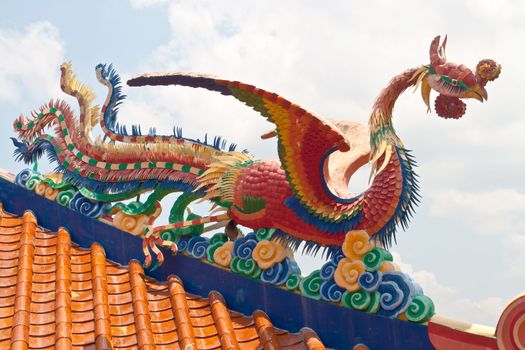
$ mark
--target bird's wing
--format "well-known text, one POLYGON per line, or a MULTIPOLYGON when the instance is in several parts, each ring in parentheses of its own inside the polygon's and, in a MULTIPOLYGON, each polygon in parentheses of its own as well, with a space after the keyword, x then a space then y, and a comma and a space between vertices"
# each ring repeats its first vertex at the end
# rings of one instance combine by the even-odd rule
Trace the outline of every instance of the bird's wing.
POLYGON ((178 85, 205 89, 218 92, 224 95, 230 95, 241 101, 261 114, 276 126, 275 132, 278 138, 278 151, 280 159, 294 193, 301 203, 312 213, 329 220, 338 220, 357 198, 342 198, 332 193, 329 188, 323 175, 329 155, 336 151, 346 152, 350 149, 349 143, 333 124, 309 112, 274 93, 269 92, 240 82, 224 80, 202 75, 175 73, 163 73, 142 75, 131 79, 127 82, 129 86, 160 85, 178 85))

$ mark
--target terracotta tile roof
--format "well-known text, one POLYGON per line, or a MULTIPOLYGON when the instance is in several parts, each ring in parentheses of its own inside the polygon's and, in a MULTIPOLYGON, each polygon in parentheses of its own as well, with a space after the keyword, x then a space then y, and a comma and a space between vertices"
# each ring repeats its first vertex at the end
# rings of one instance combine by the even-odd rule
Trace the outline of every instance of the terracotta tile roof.
POLYGON ((167 282, 158 282, 145 276, 141 265, 136 261, 131 261, 128 268, 106 260, 103 248, 95 243, 87 250, 73 244, 66 229, 59 229, 57 233, 52 233, 38 226, 34 215, 28 210, 21 218, 7 213, 0 208, 0 348, 21 349, 96 349, 295 349, 326 349, 313 330, 304 327, 298 335, 274 328, 268 316, 263 311, 256 311, 249 317, 228 309, 220 293, 212 291, 206 299, 186 293, 178 276, 170 276, 167 282))

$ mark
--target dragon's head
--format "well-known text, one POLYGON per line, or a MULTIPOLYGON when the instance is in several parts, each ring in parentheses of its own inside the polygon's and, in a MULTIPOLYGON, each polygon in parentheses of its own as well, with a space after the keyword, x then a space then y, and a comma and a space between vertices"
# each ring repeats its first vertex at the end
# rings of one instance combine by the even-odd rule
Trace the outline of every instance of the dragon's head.
POLYGON ((440 43, 440 36, 437 36, 432 42, 430 46, 430 65, 424 66, 416 73, 418 84, 421 84, 421 90, 423 99, 430 112, 430 102, 429 104, 430 92, 432 89, 439 93, 435 101, 435 108, 438 115, 444 118, 453 118, 458 119, 463 115, 466 109, 466 104, 459 99, 473 98, 482 102, 488 98, 487 92, 485 88, 487 82, 495 80, 499 75, 501 71, 501 66, 491 59, 484 59, 479 62, 474 72, 463 64, 459 65, 452 62, 447 62, 445 52, 447 37, 440 43))

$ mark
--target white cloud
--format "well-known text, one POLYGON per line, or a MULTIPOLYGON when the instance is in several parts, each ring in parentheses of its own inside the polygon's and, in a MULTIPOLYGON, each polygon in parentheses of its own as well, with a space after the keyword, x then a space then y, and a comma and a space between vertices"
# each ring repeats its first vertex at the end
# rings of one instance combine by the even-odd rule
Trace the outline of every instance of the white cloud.
POLYGON ((506 265, 511 276, 516 277, 521 277, 521 281, 525 275, 525 233, 522 232, 521 234, 513 234, 508 236, 505 240, 503 244, 504 250, 504 261, 506 265))
POLYGON ((492 191, 476 192, 469 192, 457 190, 450 190, 431 194, 431 214, 440 217, 458 221, 462 226, 471 228, 473 233, 482 235, 495 237, 495 249, 503 249, 504 274, 508 274, 510 278, 517 278, 525 276, 525 231, 525 194, 511 189, 501 189, 492 191))
POLYGON ((491 191, 475 192, 470 192, 451 189, 431 194, 431 214, 444 218, 457 215, 458 212, 463 222, 475 228, 477 233, 484 234, 490 234, 502 236, 508 235, 514 233, 525 233, 525 194, 512 189, 500 189, 491 191))
POLYGON ((130 3, 132 7, 136 9, 140 9, 144 8, 158 5, 167 3, 167 0, 130 0, 130 3))
POLYGON ((58 95, 59 87, 59 67, 63 60, 64 50, 58 29, 52 24, 48 22, 37 22, 27 26, 23 32, 17 31, 0 29, 0 75, 0 100, 13 103, 19 102, 23 98, 43 96, 47 99, 51 96, 58 95))
POLYGON ((459 291, 455 288, 444 285, 439 282, 435 273, 424 270, 420 270, 414 271, 413 265, 403 262, 398 253, 392 252, 395 262, 401 267, 402 271, 411 275, 418 284, 423 288, 424 292, 427 296, 431 297, 434 302, 437 314, 467 322, 481 324, 491 326, 495 326, 505 306, 503 299, 499 297, 493 297, 483 298, 479 300, 472 298, 463 297, 459 291))

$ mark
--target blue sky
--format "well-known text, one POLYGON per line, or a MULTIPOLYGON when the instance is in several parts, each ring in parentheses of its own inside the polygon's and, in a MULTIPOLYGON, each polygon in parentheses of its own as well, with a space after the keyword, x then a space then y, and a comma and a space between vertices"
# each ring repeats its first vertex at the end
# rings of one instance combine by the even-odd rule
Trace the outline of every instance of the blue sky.
MULTIPOLYGON (((428 46, 435 35, 448 34, 447 58, 473 68, 480 59, 493 58, 503 65, 502 77, 488 86, 489 100, 483 104, 469 100, 465 117, 456 121, 445 121, 432 113, 428 115, 419 94, 404 93, 393 112, 396 130, 408 148, 413 149, 420 166, 423 200, 407 232, 400 232, 394 251, 403 268, 412 274, 436 301, 438 313, 468 321, 494 325, 505 304, 524 289, 525 271, 525 148, 524 144, 525 118, 522 106, 523 64, 524 50, 521 41, 525 36, 525 4, 520 1, 444 1, 434 4, 412 1, 337 1, 321 4, 313 1, 263 2, 231 1, 185 1, 132 0, 107 2, 33 1, 4 1, 0 3, 0 126, 1 166, 14 172, 23 168, 12 161, 10 141, 12 120, 21 113, 27 113, 53 97, 64 97, 59 88, 59 65, 64 61, 71 61, 81 80, 93 86, 101 97, 103 91, 95 80, 94 67, 99 63, 113 63, 125 78, 148 71, 195 71, 247 82, 277 93, 324 117, 366 122, 375 96, 391 77, 405 69, 428 63, 428 46)), ((232 100, 204 92, 177 88, 144 88, 124 91, 129 96, 121 112, 123 122, 155 126, 160 131, 169 132, 173 125, 182 126, 187 136, 202 137, 205 132, 223 135, 263 159, 276 158, 275 140, 261 141, 257 137, 271 128, 260 116, 232 100)), ((354 190, 366 189, 366 169, 350 187, 354 190)), ((306 259, 307 269, 314 263, 306 259)))

